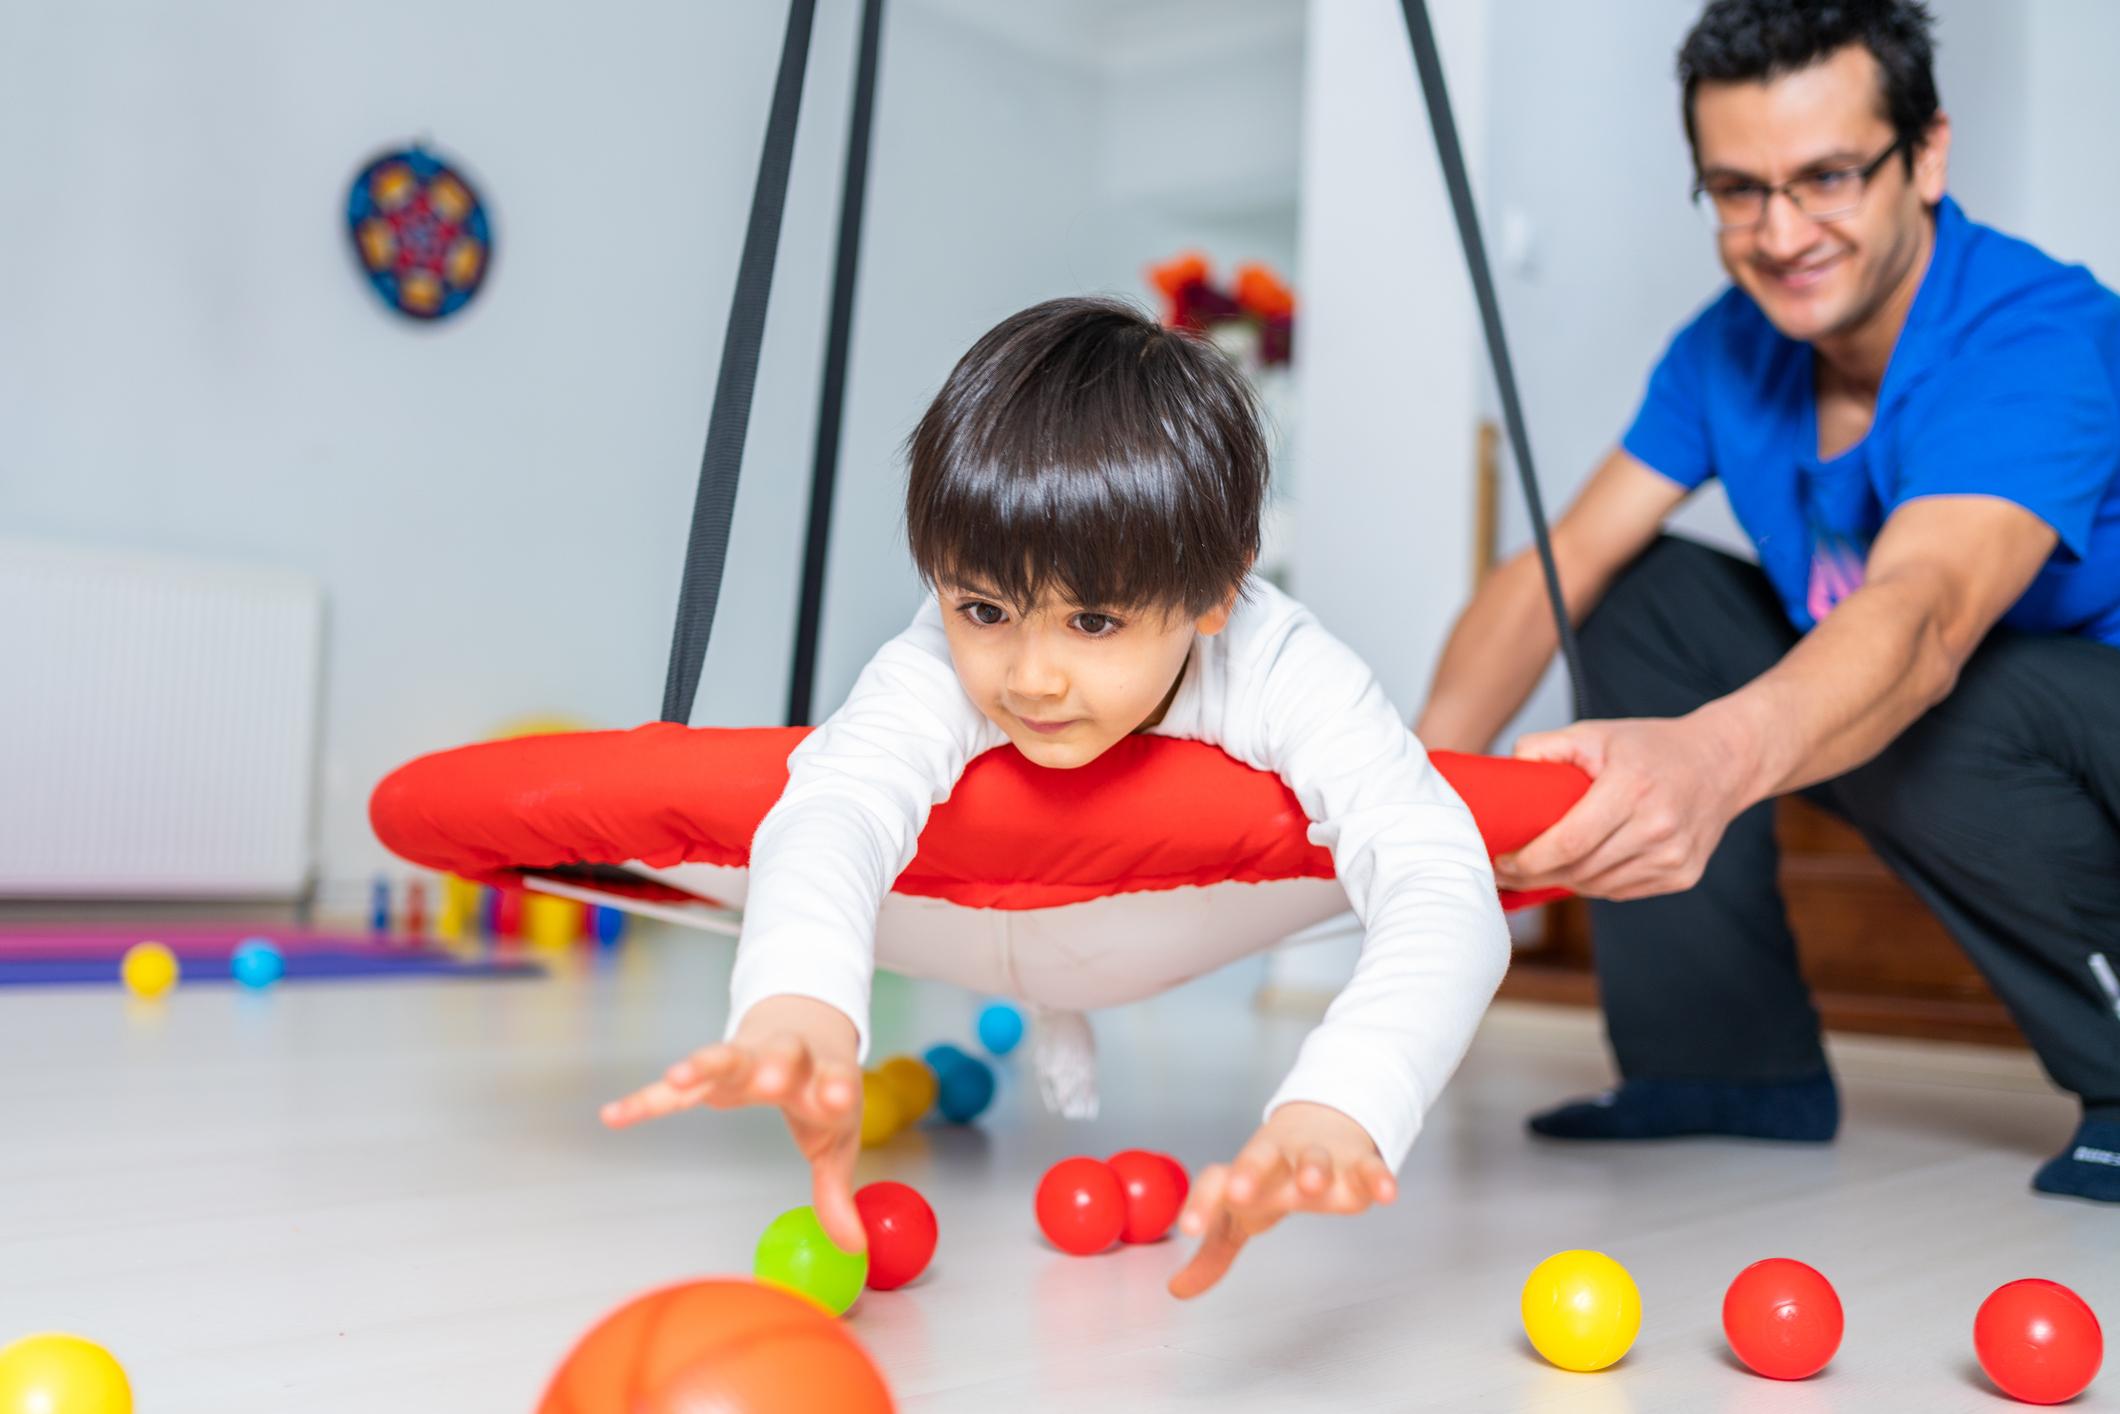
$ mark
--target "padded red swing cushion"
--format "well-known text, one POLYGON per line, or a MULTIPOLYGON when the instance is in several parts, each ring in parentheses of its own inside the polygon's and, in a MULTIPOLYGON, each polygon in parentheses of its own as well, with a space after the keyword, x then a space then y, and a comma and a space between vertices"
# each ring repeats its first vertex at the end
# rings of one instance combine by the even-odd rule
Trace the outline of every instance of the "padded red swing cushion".
MULTIPOLYGON (((895 891, 974 907, 1022 910, 1059 906, 1122 893, 1216 884, 1334 876, 1330 853, 1306 839, 1308 821, 1293 792, 1276 776, 1251 769, 1204 742, 1135 735, 1077 770, 1040 769, 1007 746, 972 761, 949 799, 937 807, 895 891)), ((788 756, 809 728, 696 728, 655 722, 629 731, 534 736, 467 746, 415 759, 383 780, 371 800, 371 821, 382 843, 411 862, 504 887, 520 886, 523 872, 623 863, 745 865, 756 826, 786 786, 788 756)), ((1561 817, 1587 787, 1587 777, 1571 766, 1435 752, 1432 761, 1470 806, 1492 856, 1519 849, 1561 817)), ((1550 890, 1535 897, 1502 895, 1514 907, 1559 895, 1550 890)))

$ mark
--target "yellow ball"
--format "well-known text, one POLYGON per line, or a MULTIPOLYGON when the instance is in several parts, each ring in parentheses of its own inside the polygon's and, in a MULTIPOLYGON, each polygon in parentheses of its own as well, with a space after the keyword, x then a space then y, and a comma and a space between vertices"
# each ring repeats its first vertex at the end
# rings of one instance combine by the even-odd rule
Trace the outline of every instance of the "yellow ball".
POLYGON ((938 1081, 932 1069, 923 1061, 914 1057, 901 1055, 886 1059, 878 1069, 878 1073, 894 1092, 899 1102, 902 1127, 917 1123, 933 1109, 938 1093, 938 1081))
POLYGON ((1638 1335, 1643 1315, 1639 1290, 1626 1269, 1604 1253, 1574 1249, 1550 1256, 1532 1271, 1522 1291, 1521 1308, 1524 1329, 1533 1346, 1546 1360, 1563 1369, 1586 1372, 1603 1369, 1624 1357, 1638 1335))
POLYGON ((903 1112, 896 1094, 890 1084, 877 1071, 864 1071, 861 1122, 861 1143, 864 1148, 875 1147, 887 1142, 903 1127, 903 1112))
POLYGON ((135 945, 126 951, 121 962, 121 976, 125 986, 136 996, 144 998, 157 998, 171 990, 180 978, 181 967, 173 951, 160 942, 146 941, 135 945))
POLYGON ((0 1414, 130 1414, 134 1407, 129 1382, 123 1369, 107 1350, 87 1340, 64 1334, 39 1334, 22 1338, 0 1350, 0 1414))

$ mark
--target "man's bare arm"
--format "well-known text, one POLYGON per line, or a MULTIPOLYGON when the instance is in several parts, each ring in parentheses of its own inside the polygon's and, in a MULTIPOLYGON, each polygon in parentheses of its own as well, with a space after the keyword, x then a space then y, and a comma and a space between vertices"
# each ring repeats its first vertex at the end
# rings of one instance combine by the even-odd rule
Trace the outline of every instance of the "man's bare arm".
POLYGON ((1517 745, 1520 756, 1575 763, 1593 777, 1592 787, 1561 821, 1517 854, 1497 861, 1497 879, 1509 888, 1567 887, 1596 898, 1629 899, 1680 891, 1697 882, 1730 820, 1757 802, 1845 772, 1869 759, 1950 692, 1967 658, 2034 577, 2057 541, 2053 530, 2026 510, 1994 498, 1959 496, 1916 500, 1895 512, 1871 549, 1864 583, 1771 669, 1746 686, 1679 718, 1583 721, 1561 730, 1530 735, 1517 745))
POLYGON ((1744 688, 1700 710, 1715 724, 1733 729, 1751 775, 1744 795, 1755 802, 1842 774, 1871 759, 1927 710, 1949 695, 1964 664, 2002 615, 2018 600, 2054 550, 2057 533, 2033 513, 2009 501, 1985 496, 1947 496, 1912 501, 1892 514, 1870 551, 1864 582, 1770 670, 1744 688))

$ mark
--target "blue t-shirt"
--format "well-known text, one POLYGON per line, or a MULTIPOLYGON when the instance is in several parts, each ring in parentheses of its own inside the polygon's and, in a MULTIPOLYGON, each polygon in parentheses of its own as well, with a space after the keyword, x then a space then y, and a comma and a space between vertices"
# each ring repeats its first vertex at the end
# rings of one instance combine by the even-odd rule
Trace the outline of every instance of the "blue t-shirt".
POLYGON ((1633 457, 1689 490, 1718 475, 1794 625, 1807 630, 1861 582, 1871 542, 1887 516, 1906 501, 1937 495, 1987 495, 2017 503, 2049 524, 2059 537, 2053 555, 2001 622, 2024 631, 2085 635, 2120 647, 2120 299, 2079 266, 2065 266, 2026 243, 1969 221, 1948 198, 1938 206, 1933 256, 1888 364, 1867 436, 1830 461, 1818 456, 1813 348, 1779 334, 1747 294, 1733 285, 1674 337, 1621 444, 1633 457))

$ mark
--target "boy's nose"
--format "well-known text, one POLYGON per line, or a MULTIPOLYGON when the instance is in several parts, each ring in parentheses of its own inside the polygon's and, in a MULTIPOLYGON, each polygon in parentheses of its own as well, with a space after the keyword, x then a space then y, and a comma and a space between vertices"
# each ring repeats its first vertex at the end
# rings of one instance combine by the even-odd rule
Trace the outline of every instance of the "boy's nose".
POLYGON ((1065 695, 1067 680, 1059 665, 1051 655, 1033 651, 1017 654, 1011 663, 1006 685, 1011 696, 1021 702, 1033 702, 1058 698, 1065 695))

